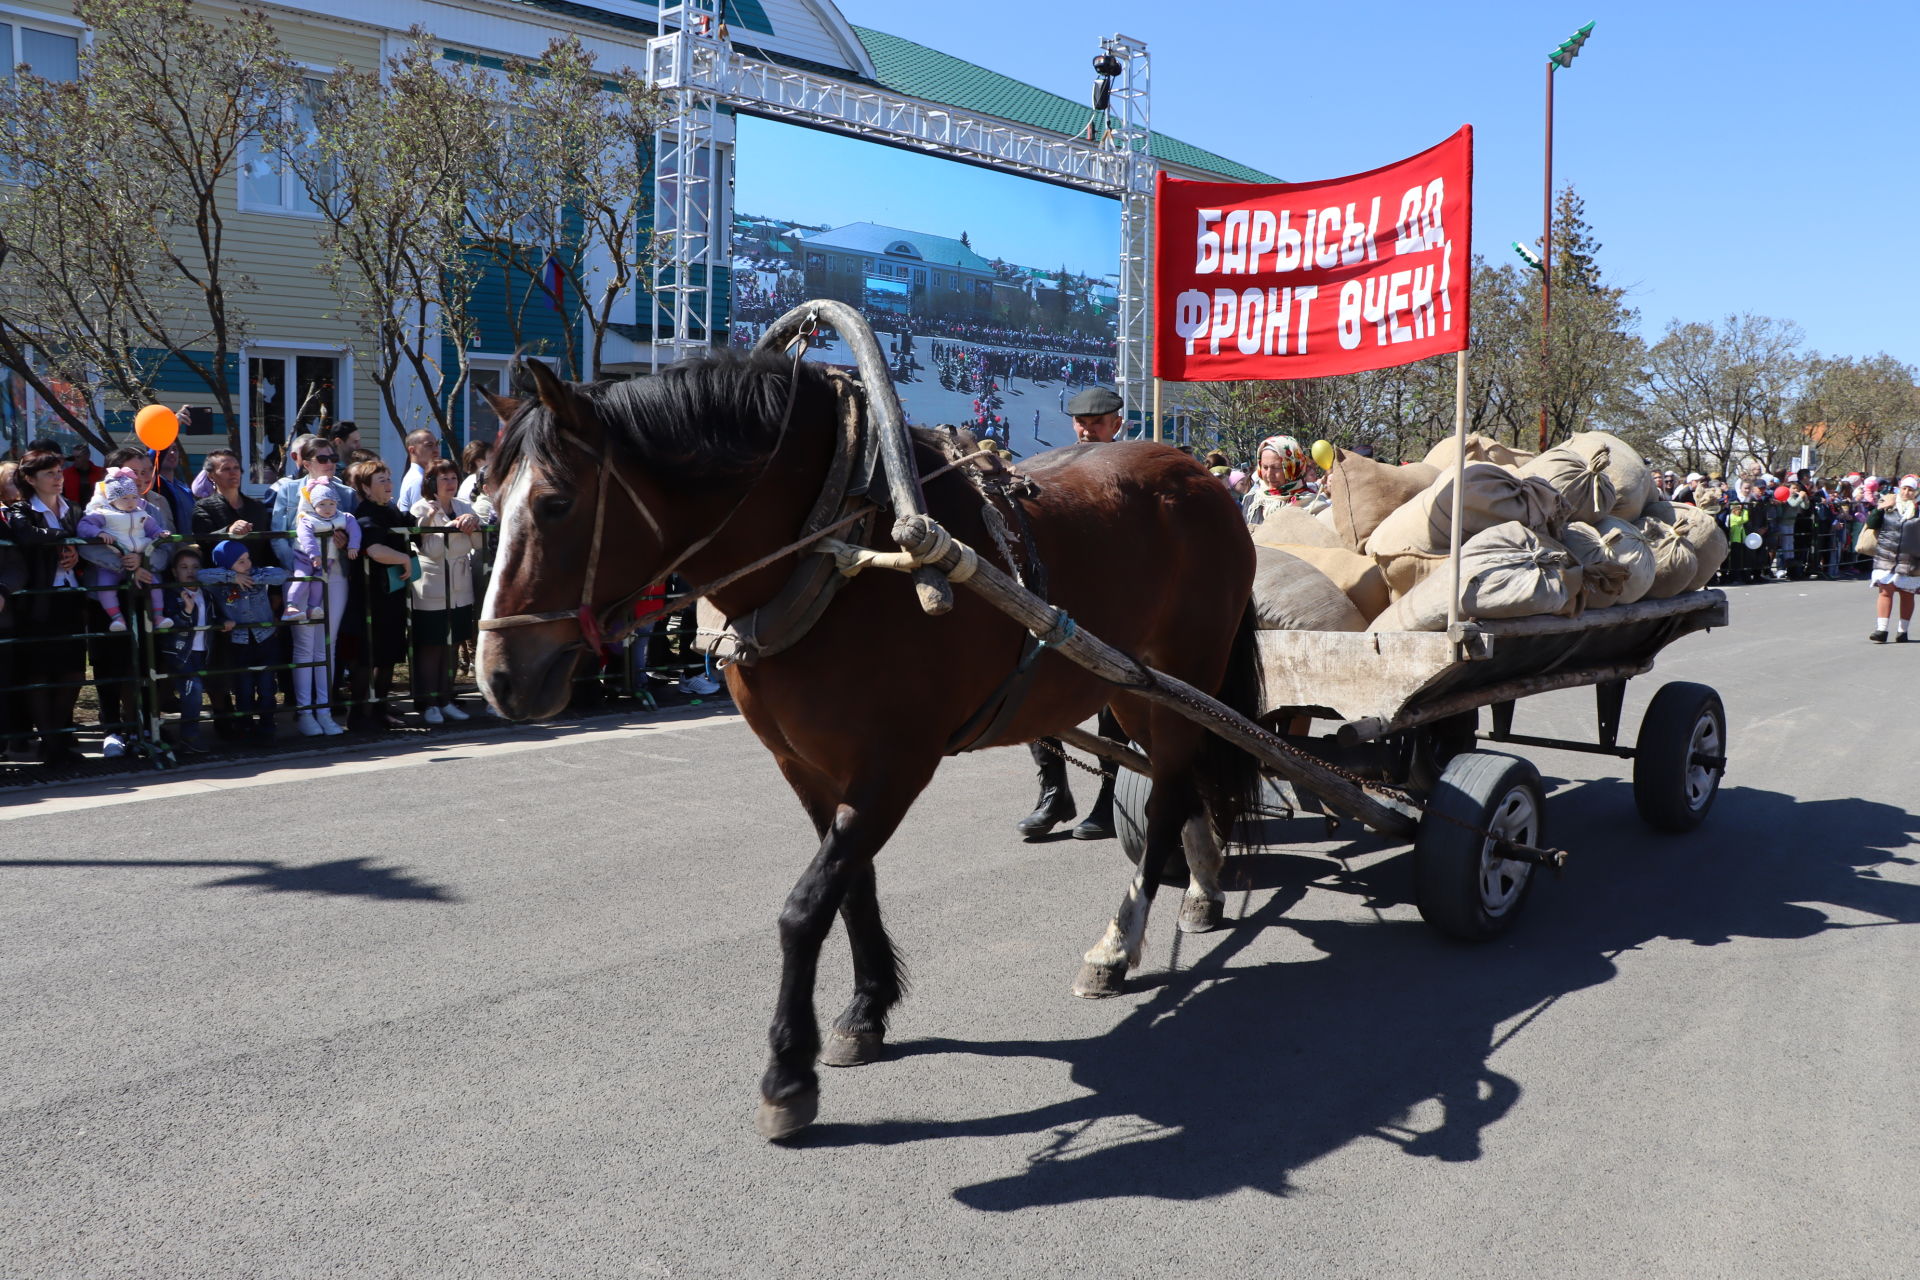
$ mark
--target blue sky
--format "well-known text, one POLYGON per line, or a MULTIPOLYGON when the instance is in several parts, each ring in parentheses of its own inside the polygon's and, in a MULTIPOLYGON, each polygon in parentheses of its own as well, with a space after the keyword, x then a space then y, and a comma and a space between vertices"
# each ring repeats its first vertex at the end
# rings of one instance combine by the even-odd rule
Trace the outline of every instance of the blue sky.
POLYGON ((1359 172, 1423 149, 1467 122, 1476 126, 1476 250, 1494 260, 1512 258, 1508 242, 1540 235, 1544 55, 1585 21, 1597 21, 1594 35, 1570 71, 1557 72, 1555 178, 1578 186, 1612 280, 1629 287, 1650 339, 1672 319, 1709 320, 1740 311, 1791 319, 1804 328, 1809 346, 1835 355, 1886 352, 1920 365, 1915 232, 1920 229, 1920 3, 1698 3, 1693 0, 1452 4, 1288 5, 1222 0, 1206 6, 1117 1, 970 0, 961 6, 887 0, 840 0, 848 20, 918 41, 1078 100, 1087 93, 1098 37, 1118 31, 1146 40, 1152 54, 1154 125, 1160 130, 1293 181, 1359 172))
POLYGON ((1045 270, 1062 266, 1098 278, 1116 273, 1119 248, 1117 201, 956 162, 784 123, 743 116, 738 122, 735 210, 743 215, 779 217, 802 223, 840 225, 859 220, 958 238, 964 230, 977 253, 1045 270))

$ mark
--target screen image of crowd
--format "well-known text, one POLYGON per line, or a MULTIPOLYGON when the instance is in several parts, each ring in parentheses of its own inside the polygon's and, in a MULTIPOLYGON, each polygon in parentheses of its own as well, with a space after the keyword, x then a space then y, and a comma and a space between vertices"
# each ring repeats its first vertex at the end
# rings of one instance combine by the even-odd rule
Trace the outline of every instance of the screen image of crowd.
MULTIPOLYGON (((239 459, 231 450, 213 449, 191 473, 178 443, 158 455, 126 446, 95 465, 80 446, 67 457, 48 439, 0 460, 0 765, 14 781, 50 776, 91 756, 171 763, 187 755, 256 751, 271 743, 431 729, 489 715, 471 680, 476 614, 484 598, 498 520, 485 492, 486 442, 469 443, 458 461, 441 457, 437 435, 422 430, 407 437, 408 459, 399 470, 359 446, 355 424, 343 422, 291 442, 286 470, 265 489, 244 487, 239 459)), ((636 630, 576 671, 575 708, 659 705, 723 693, 709 662, 693 651, 693 611, 656 619, 679 584, 671 582, 635 605, 636 630)))

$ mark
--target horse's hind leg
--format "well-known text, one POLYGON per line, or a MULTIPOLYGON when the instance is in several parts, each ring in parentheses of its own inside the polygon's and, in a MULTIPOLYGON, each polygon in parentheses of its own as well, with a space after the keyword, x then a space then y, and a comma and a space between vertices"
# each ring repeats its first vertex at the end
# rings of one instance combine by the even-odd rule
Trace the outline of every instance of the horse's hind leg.
POLYGON ((883 1054, 889 1012, 906 992, 902 961, 881 919, 874 866, 869 862, 855 870, 850 879, 840 912, 852 952, 855 994, 829 1031, 819 1061, 833 1067, 850 1067, 877 1061, 883 1054))
POLYGON ((1140 863, 1119 910, 1098 943, 1086 953, 1072 992, 1084 998, 1098 998, 1121 993, 1128 970, 1138 967, 1148 917, 1163 865, 1182 842, 1182 832, 1190 817, 1201 810, 1189 766, 1163 770, 1160 763, 1169 757, 1190 762, 1198 729, 1183 734, 1179 729, 1163 730, 1156 724, 1154 739, 1154 787, 1148 803, 1146 840, 1140 863))
POLYGON ((1189 885, 1182 902, 1177 925, 1183 933, 1204 933, 1217 928, 1221 922, 1225 898, 1218 883, 1225 855, 1215 834, 1212 819, 1203 808, 1187 819, 1183 829, 1183 843, 1190 875, 1189 885))

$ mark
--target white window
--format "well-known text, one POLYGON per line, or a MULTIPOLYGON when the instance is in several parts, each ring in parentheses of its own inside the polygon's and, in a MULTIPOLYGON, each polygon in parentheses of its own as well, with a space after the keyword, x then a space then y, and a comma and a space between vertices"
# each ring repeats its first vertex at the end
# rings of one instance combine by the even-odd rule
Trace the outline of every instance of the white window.
POLYGON ((23 63, 35 74, 45 79, 59 81, 72 81, 78 79, 79 34, 72 30, 47 29, 20 23, 10 14, 0 15, 0 47, 8 56, 7 73, 11 80, 15 68, 23 63))
MULTIPOLYGON (((240 208, 247 211, 270 212, 309 217, 319 217, 319 210, 306 185, 281 155, 257 137, 250 137, 243 144, 240 155, 240 208)), ((314 103, 323 81, 310 78, 303 81, 303 90, 287 107, 287 121, 304 141, 312 138, 314 130, 314 103)))

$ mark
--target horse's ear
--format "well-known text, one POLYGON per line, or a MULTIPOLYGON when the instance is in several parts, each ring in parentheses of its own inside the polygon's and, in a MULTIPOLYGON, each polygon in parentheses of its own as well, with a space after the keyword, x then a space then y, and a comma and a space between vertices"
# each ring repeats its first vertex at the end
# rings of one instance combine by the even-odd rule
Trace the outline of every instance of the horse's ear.
POLYGON ((529 386, 545 408, 556 414, 566 414, 577 401, 575 393, 555 374, 547 363, 538 359, 523 360, 515 358, 511 382, 517 386, 529 386))
POLYGON ((521 400, 511 397, 497 396, 482 389, 481 395, 490 407, 498 420, 502 424, 509 422, 521 407, 521 400))

